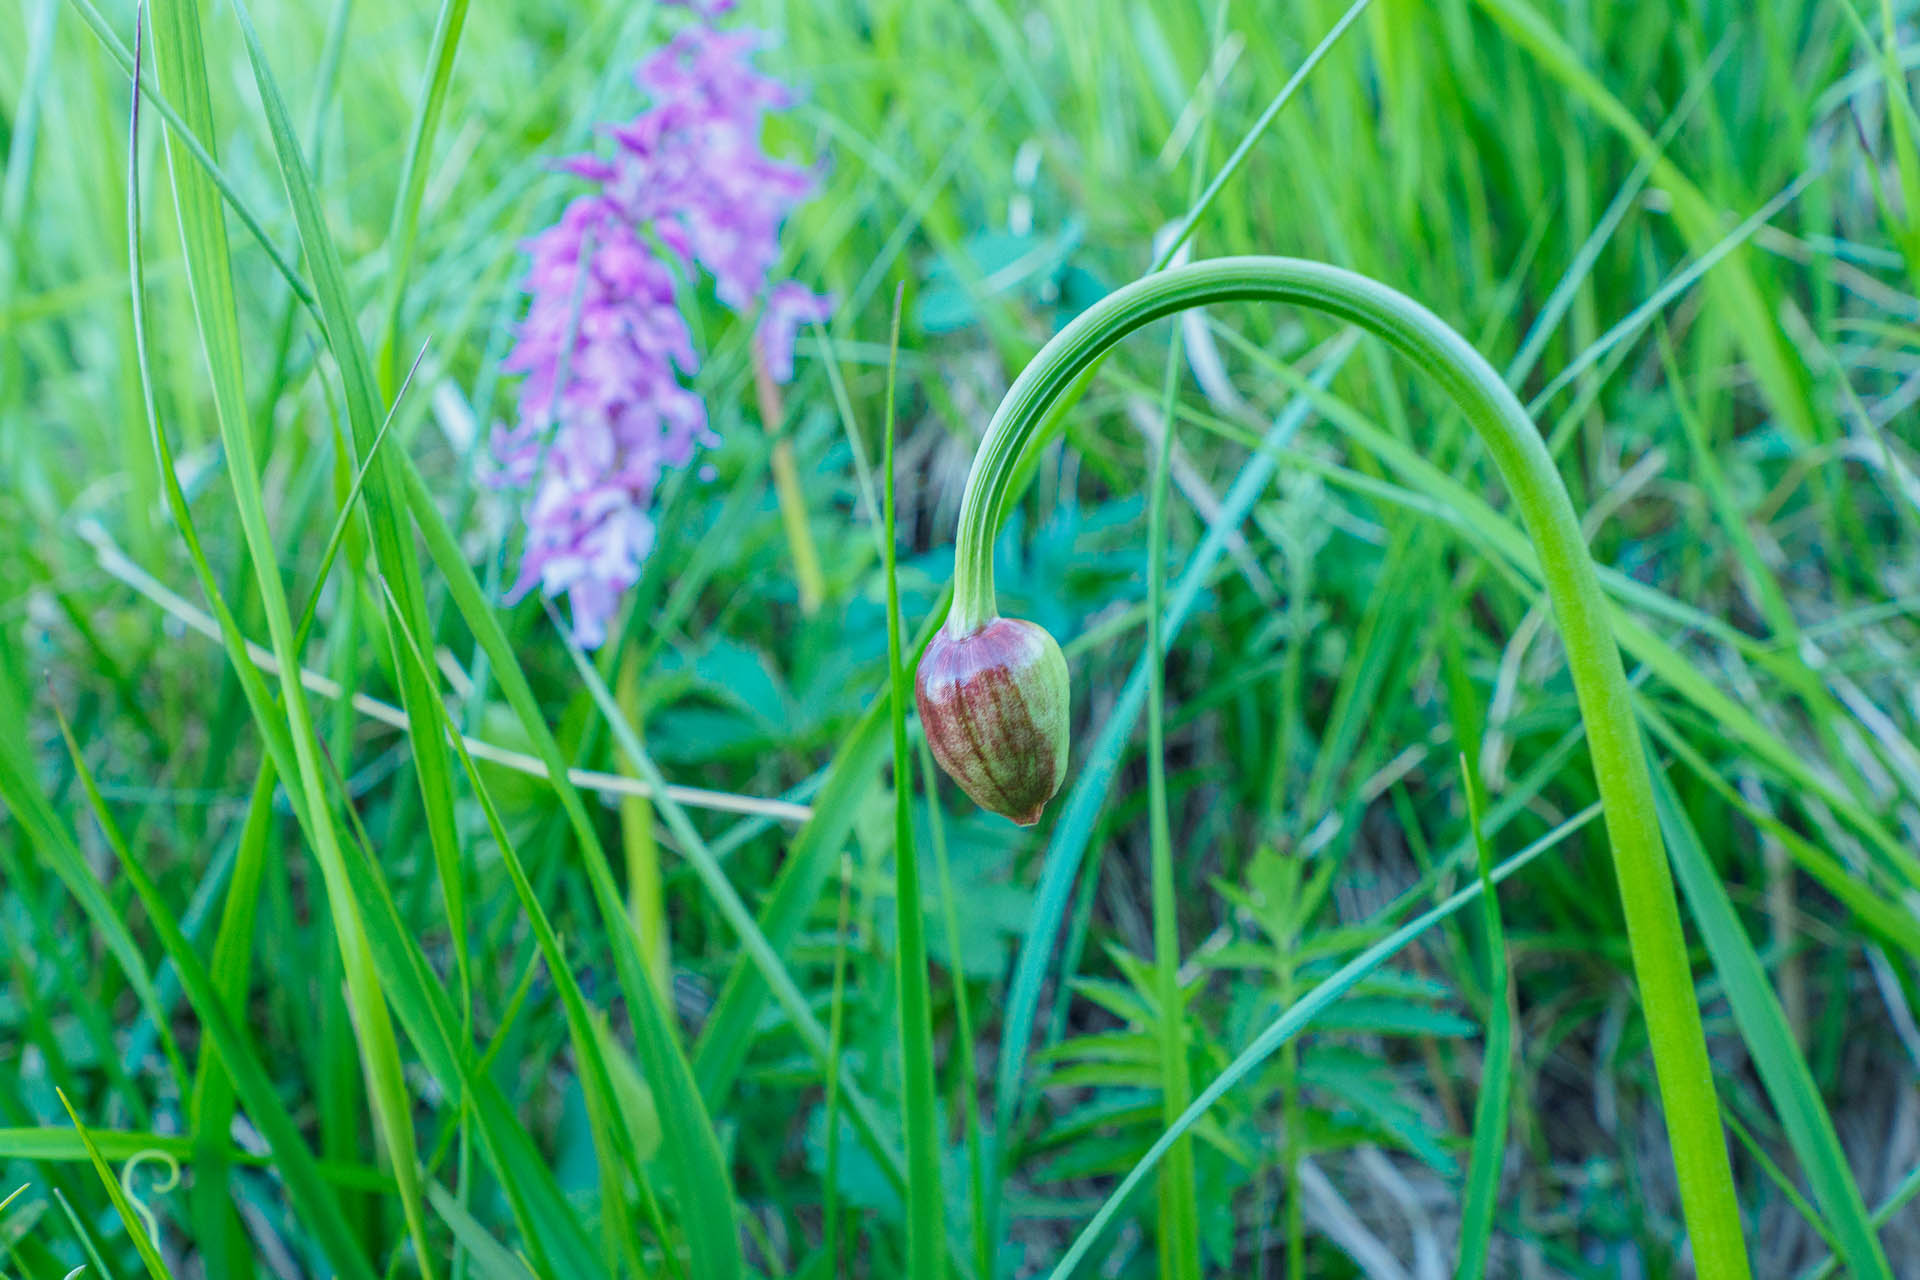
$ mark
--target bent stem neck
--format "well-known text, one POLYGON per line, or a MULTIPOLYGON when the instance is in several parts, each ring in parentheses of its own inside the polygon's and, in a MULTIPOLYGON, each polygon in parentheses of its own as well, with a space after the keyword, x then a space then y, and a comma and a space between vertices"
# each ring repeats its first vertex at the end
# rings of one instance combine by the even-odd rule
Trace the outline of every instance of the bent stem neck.
POLYGON ((1572 504, 1549 452, 1521 405, 1490 365, 1461 336, 1421 304, 1373 280, 1326 264, 1270 256, 1207 260, 1149 275, 1096 303, 1051 340, 1014 382, 988 428, 968 480, 957 530, 954 601, 946 626, 964 635, 996 616, 991 549, 1022 454, 1044 426, 1049 410, 1089 367, 1134 329, 1192 307, 1248 300, 1296 304, 1352 323, 1378 336, 1435 380, 1482 437, 1512 496, 1535 550, 1562 637, 1590 747, 1697 1270, 1703 1280, 1742 1280, 1750 1274, 1720 1116, 1673 885, 1656 819, 1652 788, 1605 599, 1572 504))

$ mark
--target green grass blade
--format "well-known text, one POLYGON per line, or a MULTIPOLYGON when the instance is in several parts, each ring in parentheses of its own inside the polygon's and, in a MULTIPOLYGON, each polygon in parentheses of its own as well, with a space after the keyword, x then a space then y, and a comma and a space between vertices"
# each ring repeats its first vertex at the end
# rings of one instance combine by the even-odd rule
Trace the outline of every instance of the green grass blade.
MULTIPOLYGON (((167 152, 197 322, 211 383, 230 480, 278 662, 288 671, 298 669, 290 616, 252 448, 237 311, 225 225, 215 188, 190 152, 169 133, 167 152)), ((340 842, 328 807, 313 722, 304 691, 296 680, 285 683, 285 737, 295 760, 278 762, 290 790, 299 792, 307 807, 307 829, 324 878, 376 1121, 396 1171, 402 1203, 424 1275, 434 1275, 416 1161, 409 1095, 380 984, 346 880, 340 842)), ((175 102, 187 131, 199 136, 211 156, 212 109, 196 0, 162 0, 154 9, 155 55, 163 91, 175 102)), ((129 178, 130 253, 135 263, 136 343, 144 348, 143 285, 138 238, 137 146, 129 178)), ((151 412, 151 380, 144 350, 140 357, 151 412)), ((274 716, 258 702, 255 714, 264 722, 274 716)), ((137 140, 137 94, 132 127, 137 140)))
POLYGON ((173 964, 208 1042, 217 1053, 252 1121, 269 1147, 296 1211, 333 1267, 348 1280, 374 1280, 374 1271, 354 1239, 332 1189, 326 1183, 263 1066, 232 1019, 226 1003, 141 860, 129 849, 112 819, 63 714, 59 720, 74 767, 100 827, 122 871, 131 884, 173 964))
MULTIPOLYGON (((198 1241, 210 1275, 252 1276, 253 1258, 231 1199, 226 1152, 236 1102, 232 1082, 217 1054, 203 1054, 199 1063, 189 1113, 196 1140, 193 1154, 194 1178, 189 1195, 198 1241)), ((270 762, 261 765, 245 818, 210 963, 210 975, 228 1009, 243 1009, 251 978, 253 933, 274 815, 275 773, 270 762)))
POLYGON ((101 1180, 133 1243, 149 1275, 155 1280, 172 1280, 172 1275, 162 1259, 146 1222, 130 1201, 118 1178, 93 1143, 71 1102, 63 1092, 56 1092, 86 1150, 90 1161, 101 1180))
POLYGON ((388 254, 386 319, 377 362, 381 391, 393 396, 399 374, 398 360, 402 310, 433 143, 438 130, 468 8, 468 0, 443 0, 434 30, 428 58, 429 72, 423 83, 387 237, 388 254))
MULTIPOLYGON (((256 213, 251 209, 205 145, 164 94, 149 86, 143 76, 138 85, 140 93, 160 112, 167 126, 170 144, 177 140, 194 158, 218 192, 266 254, 302 305, 318 314, 312 288, 274 244, 256 213)), ((134 59, 92 0, 69 0, 109 54, 129 77, 133 76, 134 59)))
MULTIPOLYGON (((1920 1165, 1908 1172, 1875 1210, 1871 1220, 1876 1229, 1883 1227, 1920 1192, 1920 1165)), ((1840 1264, 1840 1257, 1834 1256, 1802 1273, 1799 1280, 1824 1280, 1835 1273, 1840 1264)))
POLYGON ((1890 1280, 1893 1274, 1826 1108, 1760 960, 1737 915, 1723 883, 1665 776, 1655 775, 1656 800, 1677 877, 1724 988, 1740 1032, 1842 1258, 1854 1276, 1890 1280))
POLYGON ((907 1151, 908 1235, 908 1274, 916 1280, 942 1280, 945 1231, 931 1001, 925 933, 925 913, 911 811, 913 769, 906 732, 911 699, 910 676, 902 655, 903 623, 900 615, 895 518, 895 393, 902 293, 895 291, 885 403, 885 444, 883 454, 884 534, 890 688, 889 713, 892 728, 895 831, 895 862, 897 1025, 900 1038, 904 1083, 902 1102, 907 1151))
POLYGON ((295 649, 302 652, 316 618, 323 590, 335 559, 345 539, 371 469, 389 435, 400 404, 426 350, 423 346, 386 415, 367 456, 360 461, 338 511, 315 570, 313 588, 298 620, 295 630, 295 649))
MULTIPOLYGON (((607 932, 619 981, 635 1025, 642 1066, 660 1107, 662 1125, 675 1139, 667 1144, 667 1164, 672 1171, 696 1280, 731 1280, 744 1274, 745 1264, 735 1223, 731 1184, 712 1122, 671 1020, 649 978, 632 925, 585 805, 567 774, 567 764, 488 599, 422 479, 404 454, 396 454, 406 499, 434 561, 446 578, 451 596, 486 655, 503 694, 545 766, 579 846, 595 903, 607 932)), ((630 755, 644 763, 644 752, 631 750, 630 755)))
MULTIPOLYGON (((380 398, 360 334, 338 249, 328 229, 304 151, 243 1, 234 5, 305 253, 315 275, 315 287, 328 344, 339 364, 355 449, 373 476, 366 508, 380 571, 397 596, 408 624, 418 633, 427 633, 427 611, 417 551, 406 530, 396 474, 388 457, 376 453, 381 421, 380 398)), ((434 727, 433 696, 415 669, 391 653, 409 723, 408 734, 429 836, 447 914, 464 1006, 471 991, 463 871, 451 793, 451 768, 446 745, 434 727)), ((425 1258, 424 1207, 418 1190, 403 1179, 408 1218, 425 1258)))
MULTIPOLYGON (((1184 330, 1176 328, 1168 347, 1161 396, 1161 426, 1149 491, 1146 582, 1147 745, 1150 887, 1153 946, 1153 992, 1156 1009, 1155 1037, 1163 1124, 1173 1124, 1191 1100, 1185 1006, 1179 972, 1181 959, 1166 772, 1164 607, 1167 507, 1173 443, 1173 416, 1179 385, 1184 330)), ((1158 1178, 1159 1217, 1156 1235, 1160 1274, 1173 1280, 1199 1280, 1201 1269, 1198 1198, 1192 1141, 1182 1138, 1169 1149, 1158 1178)))
POLYGON ((1170 262, 1193 233, 1199 221, 1213 205, 1221 192, 1240 168, 1259 140, 1308 76, 1366 9, 1371 0, 1355 0, 1309 53, 1245 134, 1197 199, 1192 202, 1178 229, 1166 242, 1157 256, 1153 269, 1158 270, 1170 262))
POLYGON ((499 1244, 461 1204, 458 1199, 435 1182, 426 1188, 429 1202, 468 1253, 475 1272, 485 1280, 534 1280, 534 1274, 521 1259, 499 1244))
MULTIPOLYGON (((939 802, 939 772, 923 733, 919 746, 922 786, 926 801, 942 912, 945 940, 949 955, 955 1014, 956 1044, 970 1047, 976 1043, 965 967, 957 960, 962 954, 961 931, 945 831, 945 818, 939 802)), ((991 1226, 992 1198, 988 1188, 987 1145, 980 1114, 980 1093, 974 1052, 957 1053, 958 1083, 965 1113, 969 1217, 976 1271, 981 1280, 994 1280, 995 1256, 991 1226)))
POLYGON ((1472 1143, 1455 1276, 1460 1280, 1475 1280, 1485 1274, 1491 1232, 1506 1149, 1511 1089, 1513 1022, 1510 1001, 1511 976, 1497 891, 1492 879, 1493 858, 1481 824, 1481 785, 1470 749, 1460 756, 1477 864, 1489 971, 1489 1014, 1479 1093, 1476 1103, 1472 1143))
MULTIPOLYGON (((52 1194, 64 1213, 79 1242, 83 1254, 98 1276, 111 1278, 113 1274, 106 1264, 92 1233, 62 1191, 56 1188, 52 1194)), ((87 1270, 85 1265, 66 1273, 64 1280, 76 1280, 87 1270)))

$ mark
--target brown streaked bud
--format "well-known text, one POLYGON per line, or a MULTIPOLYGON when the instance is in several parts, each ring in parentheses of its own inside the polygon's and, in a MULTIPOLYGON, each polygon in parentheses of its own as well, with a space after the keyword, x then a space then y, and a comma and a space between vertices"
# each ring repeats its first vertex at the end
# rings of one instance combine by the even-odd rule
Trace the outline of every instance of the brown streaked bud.
POLYGON ((1067 665, 1059 645, 1044 628, 1024 620, 996 618, 968 634, 956 636, 944 625, 925 651, 916 676, 916 701, 930 747, 939 764, 977 804, 1023 825, 1033 825, 1064 780, 1068 756, 1070 695, 1067 665))

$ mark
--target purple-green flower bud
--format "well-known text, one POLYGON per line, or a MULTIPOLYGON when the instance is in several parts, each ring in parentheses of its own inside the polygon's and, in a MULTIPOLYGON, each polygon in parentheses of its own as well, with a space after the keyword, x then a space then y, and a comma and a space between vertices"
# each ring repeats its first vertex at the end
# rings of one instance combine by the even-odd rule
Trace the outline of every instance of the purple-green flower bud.
POLYGON ((941 766, 977 804, 1023 825, 1033 825, 1064 780, 1068 756, 1070 695, 1067 665, 1059 645, 1045 629, 1028 621, 996 617, 966 635, 955 635, 947 624, 932 640, 918 667, 915 699, 930 748, 941 766))

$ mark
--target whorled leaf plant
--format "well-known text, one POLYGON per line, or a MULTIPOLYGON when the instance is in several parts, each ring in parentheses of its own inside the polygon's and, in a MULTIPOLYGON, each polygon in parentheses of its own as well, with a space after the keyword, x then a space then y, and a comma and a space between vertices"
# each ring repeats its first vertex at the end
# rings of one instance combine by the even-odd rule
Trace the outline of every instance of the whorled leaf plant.
POLYGON ((1666 861, 1651 782, 1606 601, 1569 494, 1537 429, 1499 375, 1467 341, 1423 305, 1367 277, 1321 263, 1272 256, 1208 260, 1152 274, 1111 294, 1083 313, 1047 344, 1014 382, 990 424, 971 471, 959 515, 953 603, 917 674, 916 693, 929 744, 940 763, 976 801, 1021 823, 1032 823, 1065 776, 1067 671, 1058 646, 1040 627, 998 616, 991 548, 1022 461, 1064 396, 1125 336, 1154 321, 1190 308, 1240 301, 1290 303, 1345 320, 1379 337, 1433 379, 1484 440, 1536 547, 1580 707, 1603 809, 1696 1269, 1703 1280, 1734 1280, 1750 1275, 1728 1155, 1671 875, 1666 861))

